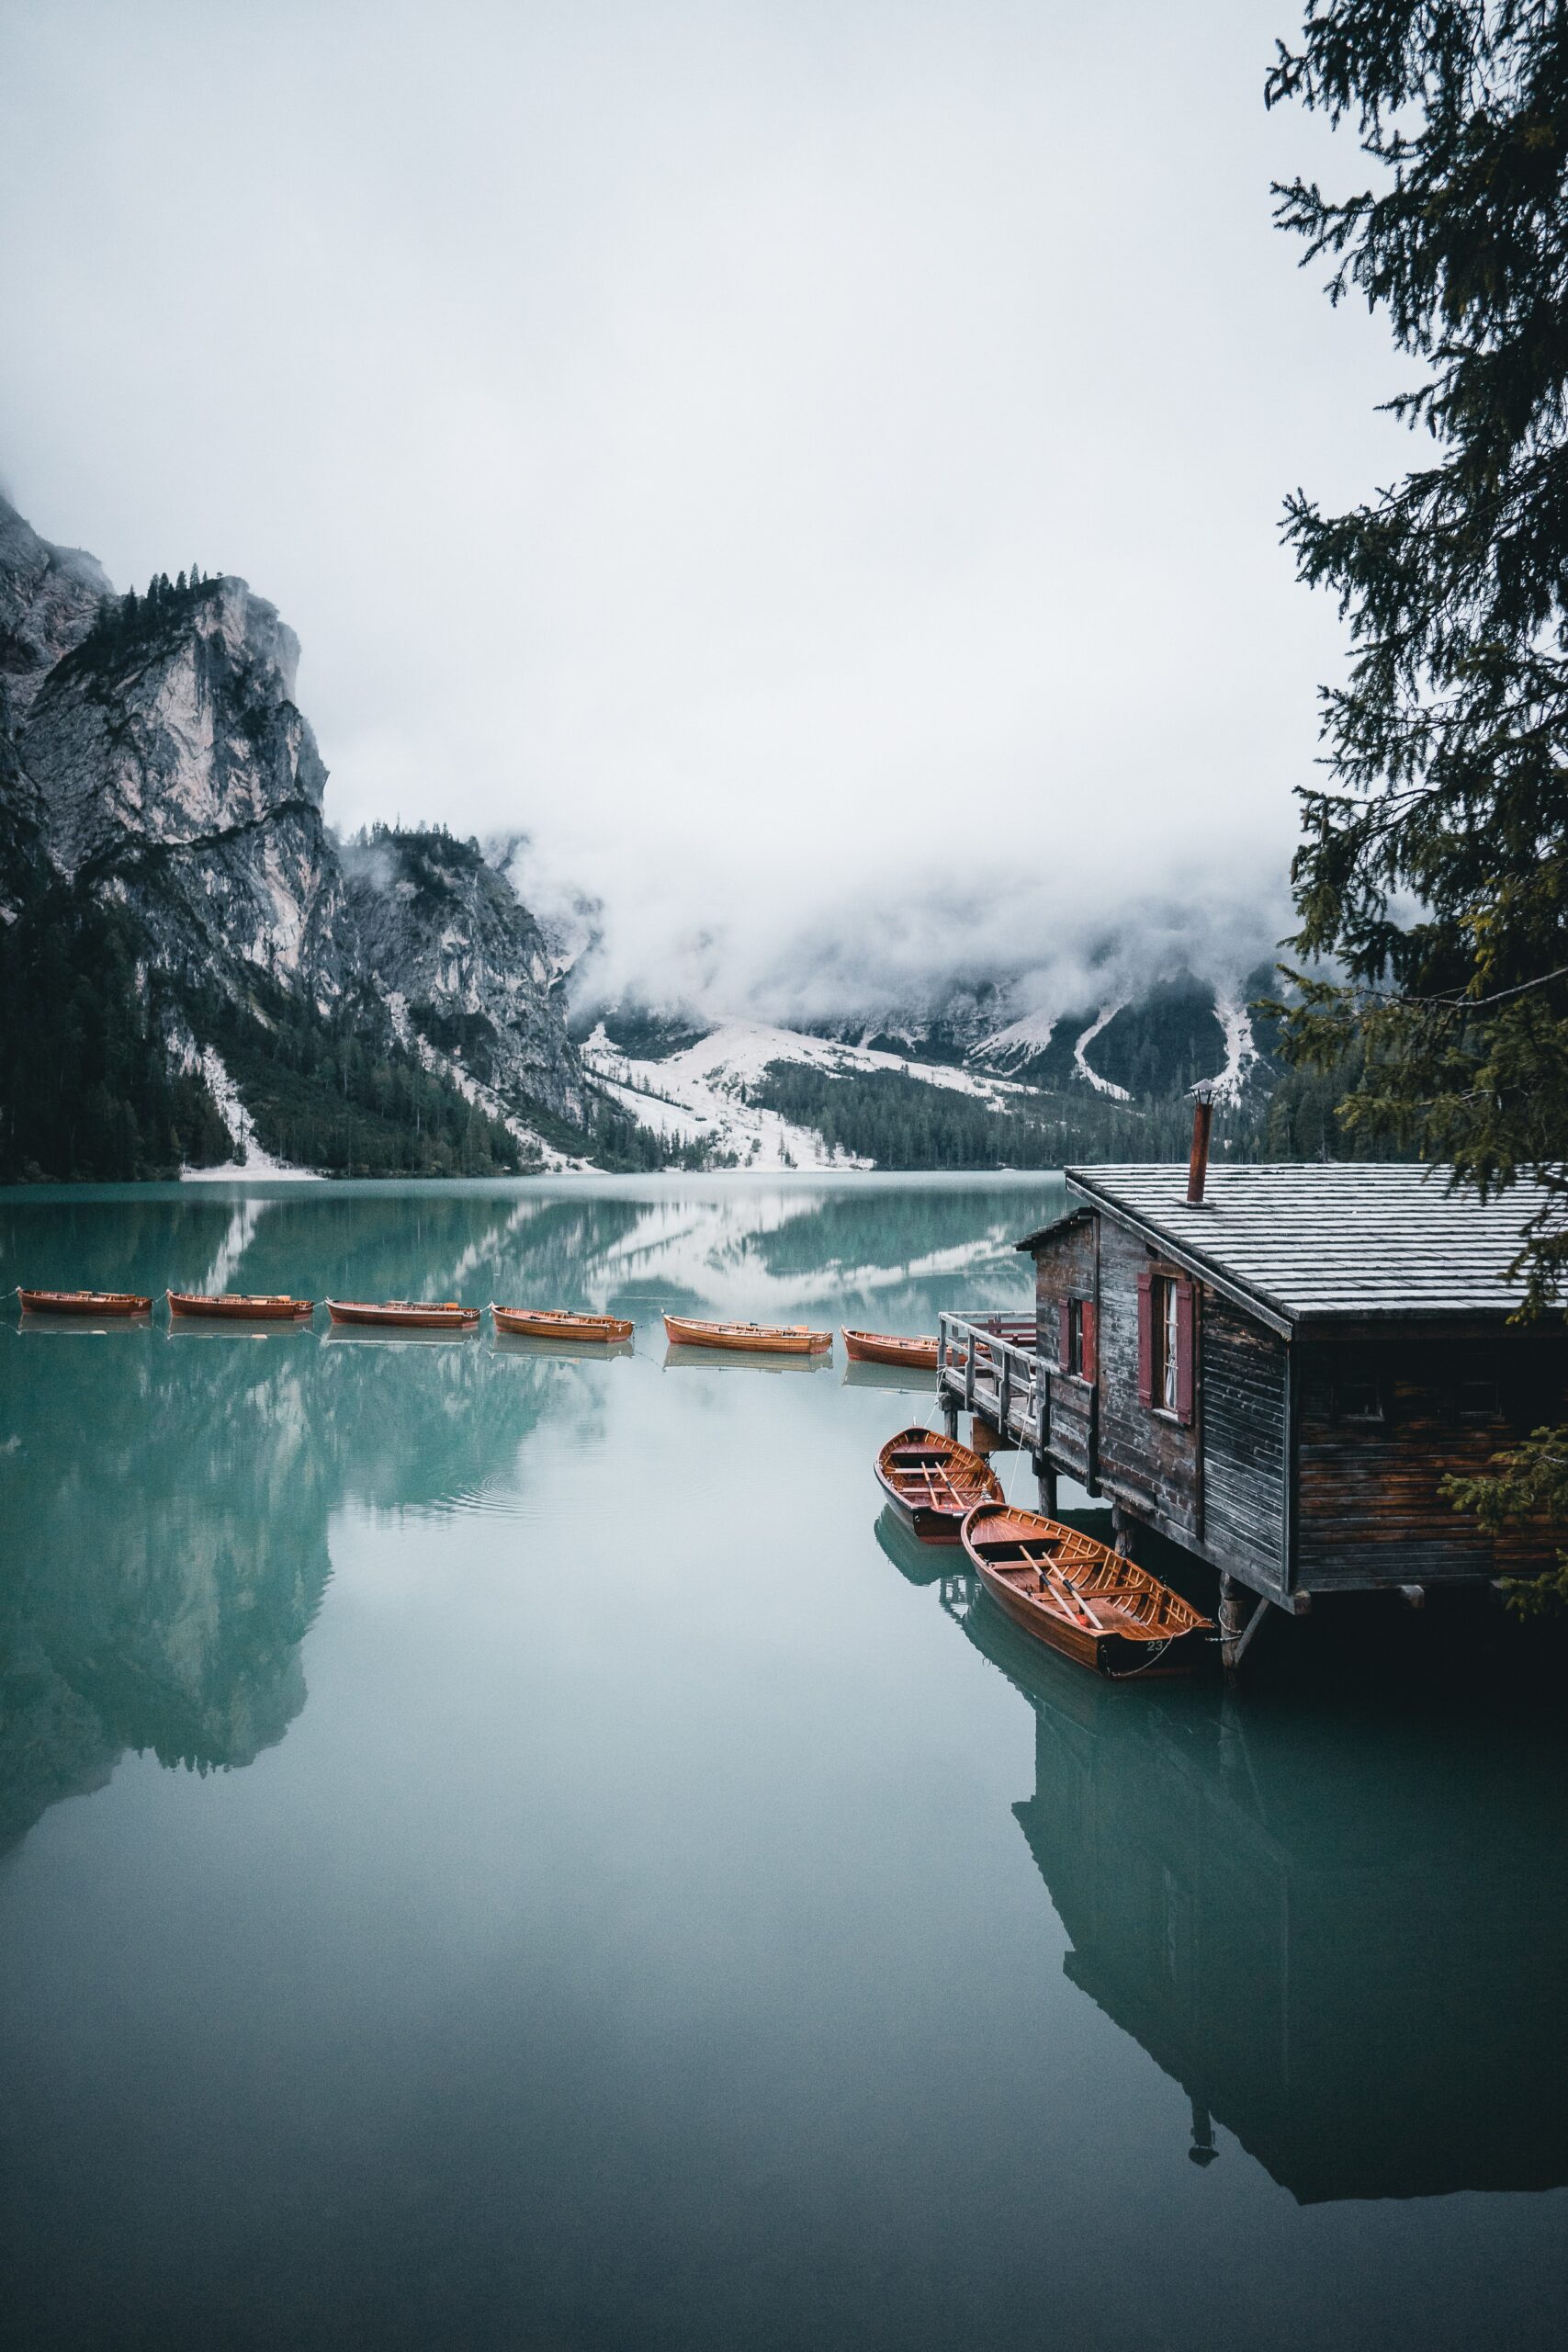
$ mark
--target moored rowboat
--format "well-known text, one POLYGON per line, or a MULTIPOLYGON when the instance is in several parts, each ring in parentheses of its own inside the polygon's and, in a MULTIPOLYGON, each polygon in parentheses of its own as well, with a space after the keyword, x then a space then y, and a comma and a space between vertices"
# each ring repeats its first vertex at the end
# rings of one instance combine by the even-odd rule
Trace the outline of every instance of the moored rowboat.
POLYGON ((635 1324, 629 1319, 567 1311, 503 1308, 491 1301, 491 1311, 496 1330, 515 1335, 588 1341, 618 1342, 632 1338, 635 1324))
POLYGON ((672 1343, 746 1351, 804 1354, 831 1351, 832 1332, 814 1330, 806 1326, 773 1327, 754 1323, 707 1321, 665 1314, 663 1319, 668 1338, 672 1343))
POLYGON ((1106 1545, 1048 1518, 998 1502, 979 1504, 963 1521, 963 1546, 983 1586, 1014 1623, 1059 1652, 1104 1674, 1186 1671, 1197 1665, 1211 1621, 1158 1578, 1106 1545))
POLYGON ((979 1455, 955 1440, 919 1426, 903 1429, 879 1450, 874 1472, 894 1510, 923 1543, 957 1544, 965 1515, 979 1503, 1002 1500, 1001 1485, 979 1455))
POLYGON ((171 1317, 243 1319, 248 1321, 304 1320, 313 1314, 314 1301, 281 1295, 209 1295, 177 1294, 169 1289, 166 1294, 171 1317))
POLYGON ((333 1324, 389 1326, 424 1329, 468 1329, 478 1327, 480 1310, 452 1302, 425 1302, 390 1301, 377 1303, 338 1301, 330 1299, 325 1302, 333 1324))
POLYGON ((30 1290, 17 1286, 22 1308, 28 1312, 106 1317, 127 1317, 151 1313, 152 1297, 141 1295, 79 1291, 30 1290))
POLYGON ((908 1337, 854 1330, 840 1326, 848 1357, 852 1361, 877 1363, 910 1368, 936 1370, 938 1357, 938 1340, 934 1337, 908 1337))

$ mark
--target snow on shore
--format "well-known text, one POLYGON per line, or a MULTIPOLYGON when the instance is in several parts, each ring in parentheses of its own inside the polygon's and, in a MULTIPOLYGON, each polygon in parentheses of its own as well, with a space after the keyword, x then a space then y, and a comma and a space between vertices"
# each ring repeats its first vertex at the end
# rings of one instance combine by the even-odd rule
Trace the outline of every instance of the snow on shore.
POLYGON ((265 1177, 268 1181, 322 1181, 318 1171, 284 1163, 264 1150, 255 1138, 254 1126, 220 1056, 211 1046, 203 1047, 196 1066, 208 1086, 239 1153, 236 1160, 216 1167, 181 1169, 183 1182, 222 1182, 265 1177))

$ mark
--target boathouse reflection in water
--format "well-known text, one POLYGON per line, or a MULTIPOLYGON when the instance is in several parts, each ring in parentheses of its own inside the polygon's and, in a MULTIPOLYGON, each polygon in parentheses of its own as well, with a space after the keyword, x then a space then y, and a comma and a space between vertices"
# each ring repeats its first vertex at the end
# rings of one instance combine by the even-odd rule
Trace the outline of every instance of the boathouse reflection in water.
POLYGON ((1560 2016, 1568 1967, 1568 1850, 1562 1836, 1561 1741, 1538 1713, 1386 1702, 1363 1715, 1323 1691, 1242 1707, 1213 1684, 1111 1687, 1043 1650, 1010 1625, 969 1575, 950 1570, 941 1579, 942 1604, 1035 1712, 1035 1792, 1012 1808, 1069 1939, 1065 1972, 1190 2095, 1196 2163, 1213 2161, 1213 2123, 1224 2126, 1301 2202, 1555 2188, 1568 2179, 1568 2059, 1560 2016))

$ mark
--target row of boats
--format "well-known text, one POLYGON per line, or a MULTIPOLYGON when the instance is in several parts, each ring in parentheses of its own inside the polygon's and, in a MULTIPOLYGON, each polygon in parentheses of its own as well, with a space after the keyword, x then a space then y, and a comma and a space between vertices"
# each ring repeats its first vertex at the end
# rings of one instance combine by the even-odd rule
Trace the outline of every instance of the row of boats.
POLYGON ((1053 1649, 1109 1677, 1189 1671, 1200 1662, 1213 1624, 1184 1597, 1116 1550, 1062 1522, 1008 1503, 997 1475, 977 1452, 925 1427, 907 1427, 886 1442, 876 1457, 876 1476, 892 1512, 924 1544, 960 1544, 984 1589, 1015 1624, 1053 1649))
MULTIPOLYGON (((666 1315, 661 1318, 671 1343, 750 1352, 814 1355, 831 1351, 833 1333, 802 1325, 777 1326, 666 1315)), ((462 1331, 478 1329, 483 1310, 454 1301, 349 1301, 328 1298, 323 1303, 333 1324, 462 1331)), ((488 1309, 500 1333, 612 1345, 631 1340, 635 1324, 626 1318, 563 1310, 502 1306, 491 1301, 488 1309)), ((189 1294, 168 1289, 165 1295, 171 1318, 302 1323, 313 1317, 317 1301, 286 1295, 189 1294)), ((152 1314, 152 1295, 130 1293, 38 1290, 17 1286, 23 1313, 130 1319, 152 1314)), ((850 1360, 935 1370, 938 1344, 936 1339, 841 1329, 850 1360)))
MULTIPOLYGON (((926 1427, 906 1427, 877 1453, 876 1476, 894 1512, 923 1544, 961 1544, 982 1586, 1014 1623, 1055 1650, 1106 1675, 1183 1671, 1196 1663, 1213 1623, 1174 1589, 1111 1547, 1050 1518, 1009 1504, 995 1472, 978 1452, 926 1427)), ((832 1349, 830 1330, 666 1315, 662 1318, 671 1343, 761 1354, 819 1355, 832 1349)), ((470 1332, 480 1324, 481 1309, 454 1301, 323 1301, 333 1323, 470 1332)), ((498 1333, 614 1345, 632 1339, 632 1320, 564 1310, 503 1306, 491 1301, 489 1310, 498 1333)), ((304 1323, 314 1315, 316 1301, 285 1295, 191 1294, 169 1290, 165 1293, 170 1317, 304 1323)), ((150 1295, 18 1289, 25 1314, 131 1317, 151 1314, 150 1295)), ((937 1340, 842 1329, 850 1360, 933 1371, 938 1363, 937 1340)))

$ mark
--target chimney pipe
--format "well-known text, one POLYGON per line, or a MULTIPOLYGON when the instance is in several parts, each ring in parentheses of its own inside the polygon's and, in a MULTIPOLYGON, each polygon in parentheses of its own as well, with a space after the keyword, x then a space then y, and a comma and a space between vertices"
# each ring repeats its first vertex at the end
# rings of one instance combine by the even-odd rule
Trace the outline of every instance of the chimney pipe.
POLYGON ((1195 1090, 1195 1102, 1187 1196, 1187 1205, 1204 1205, 1213 1097, 1213 1088, 1212 1082, 1202 1082, 1195 1090))

